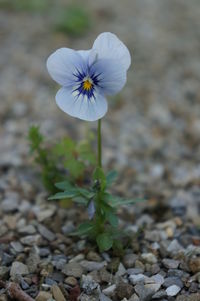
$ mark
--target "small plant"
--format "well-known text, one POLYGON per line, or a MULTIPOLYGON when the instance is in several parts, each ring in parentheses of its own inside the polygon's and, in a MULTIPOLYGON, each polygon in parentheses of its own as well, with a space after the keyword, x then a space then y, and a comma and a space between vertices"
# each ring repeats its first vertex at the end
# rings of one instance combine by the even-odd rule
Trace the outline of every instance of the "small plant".
POLYGON ((87 32, 87 31, 90 26, 91 21, 88 12, 81 6, 79 6, 72 5, 67 7, 63 8, 63 10, 58 12, 57 19, 55 23, 55 26, 56 30, 65 33, 69 34, 73 36, 79 36, 87 32))
POLYGON ((47 190, 51 193, 56 193, 58 190, 54 184, 55 183, 63 180, 67 177, 71 183, 81 182, 86 174, 88 168, 95 165, 96 161, 95 155, 89 143, 90 142, 84 141, 78 144, 69 137, 64 138, 59 142, 53 145, 48 146, 44 136, 41 133, 38 126, 30 126, 28 137, 30 146, 30 150, 33 155, 35 155, 35 161, 40 167, 43 184, 47 190))
POLYGON ((86 206, 87 208, 89 220, 79 226, 77 230, 73 235, 84 236, 96 241, 100 251, 102 252, 111 248, 121 248, 119 237, 123 234, 119 230, 118 225, 117 210, 120 205, 132 204, 140 200, 125 200, 109 193, 109 188, 116 177, 116 173, 112 171, 105 175, 102 166, 101 120, 107 111, 107 101, 104 95, 113 95, 117 93, 122 89, 126 82, 126 74, 131 62, 131 58, 127 48, 114 34, 108 33, 102 33, 97 37, 91 50, 87 51, 77 51, 67 48, 63 48, 59 49, 50 56, 47 61, 47 67, 49 72, 53 79, 63 86, 56 94, 56 102, 60 109, 72 116, 87 121, 94 121, 98 120, 98 129, 97 133, 98 149, 97 163, 90 186, 85 188, 76 185, 72 185, 67 181, 57 183, 56 187, 62 191, 49 198, 51 200, 67 198, 72 198, 74 202, 86 206))
POLYGON ((113 196, 108 190, 116 178, 118 174, 114 171, 110 171, 106 176, 101 168, 97 167, 93 175, 93 186, 90 188, 84 188, 77 186, 72 185, 67 181, 60 182, 55 184, 57 188, 63 191, 57 193, 53 196, 48 199, 51 200, 59 200, 67 198, 72 198, 74 202, 80 205, 83 205, 87 208, 89 220, 79 225, 79 226, 76 232, 71 234, 80 236, 87 237, 92 240, 96 240, 96 242, 101 252, 108 250, 112 247, 115 247, 119 249, 122 248, 121 244, 119 239, 123 237, 125 233, 124 233, 118 229, 118 224, 117 209, 122 205, 126 205, 135 203, 142 200, 139 199, 135 200, 130 200, 121 198, 117 196, 113 196))

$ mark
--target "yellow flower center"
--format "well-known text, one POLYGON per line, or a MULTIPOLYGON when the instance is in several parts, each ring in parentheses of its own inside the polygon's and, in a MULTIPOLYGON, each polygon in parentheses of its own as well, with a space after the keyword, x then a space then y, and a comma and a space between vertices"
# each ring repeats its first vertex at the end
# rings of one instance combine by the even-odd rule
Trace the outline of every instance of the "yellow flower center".
POLYGON ((91 90, 93 85, 91 81, 88 79, 86 79, 83 83, 83 88, 84 90, 89 91, 91 90))

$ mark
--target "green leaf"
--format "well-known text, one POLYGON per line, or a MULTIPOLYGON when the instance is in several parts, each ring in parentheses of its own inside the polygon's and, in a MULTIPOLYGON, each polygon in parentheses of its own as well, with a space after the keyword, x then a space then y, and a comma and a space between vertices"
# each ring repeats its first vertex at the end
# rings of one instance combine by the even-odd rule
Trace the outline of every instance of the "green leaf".
POLYGON ((93 177, 93 179, 100 182, 101 191, 104 191, 106 186, 106 179, 103 169, 99 167, 97 167, 94 172, 93 177))
POLYGON ((93 198, 95 195, 95 193, 91 191, 84 188, 79 188, 81 187, 77 188, 81 195, 86 198, 89 199, 93 198))
POLYGON ((74 202, 81 205, 87 206, 88 202, 88 200, 81 196, 78 196, 73 198, 73 202, 74 202))
POLYGON ((63 181, 61 182, 55 183, 55 187, 61 190, 65 191, 72 188, 73 187, 70 183, 69 181, 63 181))
POLYGON ((70 191, 66 191, 57 193, 53 196, 49 197, 48 200, 56 200, 68 198, 73 198, 79 195, 79 192, 78 194, 77 190, 72 191, 72 190, 70 191))
POLYGON ((70 234, 73 236, 83 236, 87 235, 92 232, 93 228, 93 224, 90 222, 85 222, 81 224, 80 224, 77 230, 78 231, 76 231, 70 234))
POLYGON ((107 233, 103 233, 103 234, 98 235, 96 239, 98 247, 99 247, 100 252, 106 251, 110 249, 112 247, 113 243, 113 239, 111 235, 107 233))
POLYGON ((106 197, 106 199, 112 207, 116 207, 126 205, 136 204, 137 203, 146 201, 143 199, 125 199, 118 197, 110 195, 106 197))
POLYGON ((106 218, 110 224, 111 226, 116 227, 118 226, 118 218, 113 212, 109 211, 110 212, 106 212, 106 218))
POLYGON ((114 182, 117 177, 117 175, 118 175, 116 171, 112 170, 114 171, 110 171, 106 176, 106 184, 108 188, 113 182, 114 182))

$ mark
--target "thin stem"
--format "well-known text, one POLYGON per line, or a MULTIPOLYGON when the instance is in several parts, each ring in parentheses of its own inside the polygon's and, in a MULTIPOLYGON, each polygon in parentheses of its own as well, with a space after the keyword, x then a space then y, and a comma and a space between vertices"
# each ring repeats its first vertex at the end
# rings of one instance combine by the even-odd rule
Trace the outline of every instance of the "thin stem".
POLYGON ((98 167, 100 167, 101 169, 102 165, 102 146, 101 131, 101 119, 99 119, 98 122, 98 167))

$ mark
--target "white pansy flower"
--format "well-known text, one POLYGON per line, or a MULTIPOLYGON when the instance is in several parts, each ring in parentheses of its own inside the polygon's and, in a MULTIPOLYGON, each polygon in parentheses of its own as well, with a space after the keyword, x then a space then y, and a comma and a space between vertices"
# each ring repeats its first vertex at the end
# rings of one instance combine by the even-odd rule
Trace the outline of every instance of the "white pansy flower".
POLYGON ((125 45, 120 41, 116 35, 108 32, 100 34, 94 42, 92 49, 77 51, 67 48, 63 48, 59 49, 49 56, 47 63, 47 68, 52 78, 63 87, 56 93, 56 102, 60 109, 71 116, 88 121, 94 121, 102 118, 107 113, 107 101, 105 97, 107 95, 113 95, 119 92, 124 86, 126 82, 126 73, 131 63, 131 59, 129 51, 125 45))

